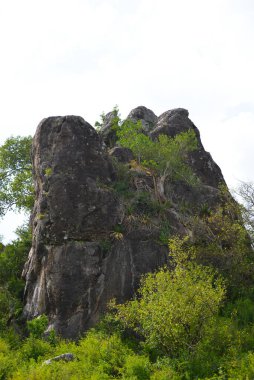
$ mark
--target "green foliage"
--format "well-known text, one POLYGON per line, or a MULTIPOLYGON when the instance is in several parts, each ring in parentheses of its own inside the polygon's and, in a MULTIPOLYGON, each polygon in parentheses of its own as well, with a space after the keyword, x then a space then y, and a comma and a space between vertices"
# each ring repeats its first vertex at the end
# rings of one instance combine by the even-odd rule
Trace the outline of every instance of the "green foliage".
POLYGON ((116 180, 114 181, 113 188, 119 196, 126 199, 130 199, 133 195, 133 191, 131 191, 131 178, 130 171, 128 165, 125 164, 117 161, 116 159, 112 158, 112 163, 116 172, 116 180))
POLYGON ((0 287, 0 335, 2 330, 2 332, 3 332, 7 325, 10 319, 18 314, 22 309, 22 303, 9 292, 8 289, 2 287, 1 289, 0 287))
MULTIPOLYGON (((122 123, 115 107, 115 126, 119 142, 133 151, 137 170, 130 171, 128 165, 114 162, 117 178, 113 186, 126 208, 126 221, 115 226, 109 238, 99 243, 104 253, 111 249, 112 239, 122 239, 123 232, 128 233, 129 224, 135 227, 134 221, 158 232, 159 242, 167 245, 169 237, 170 269, 164 268, 155 273, 144 276, 136 298, 122 305, 112 304, 116 312, 107 315, 97 330, 91 330, 76 343, 62 340, 53 332, 43 336, 49 320, 44 315, 28 322, 29 337, 21 338, 17 333, 20 328, 16 321, 22 307, 23 282, 21 278, 21 272, 31 246, 31 235, 27 227, 18 231, 18 239, 6 246, 0 245, 0 380, 49 379, 99 379, 161 380, 200 379, 254 379, 254 264, 250 241, 240 217, 239 208, 226 191, 222 191, 222 206, 214 211, 205 204, 201 204, 197 215, 187 226, 193 233, 190 238, 173 237, 166 211, 169 206, 163 198, 157 197, 160 186, 164 187, 165 178, 172 180, 182 180, 195 185, 195 177, 186 163, 187 154, 196 148, 196 137, 191 131, 174 137, 162 136, 154 141, 144 134, 141 123, 134 123, 128 120, 122 123), (155 194, 151 191, 132 191, 133 181, 138 174, 138 168, 141 174, 153 177, 155 194), (54 362, 50 365, 42 364, 46 359, 71 351, 76 359, 72 362, 54 362)), ((0 210, 1 216, 9 209, 30 210, 33 202, 33 192, 30 156, 31 138, 9 138, 0 149, 0 210)), ((245 197, 244 220, 251 235, 253 219, 252 208, 253 185, 249 185, 242 190, 245 197)), ((49 177, 52 173, 51 168, 47 168, 44 174, 49 177)), ((37 218, 46 216, 38 213, 37 218)), ((101 127, 105 120, 103 114, 101 127)))
POLYGON ((157 140, 153 141, 150 137, 142 133, 142 125, 141 120, 135 123, 128 119, 121 124, 116 126, 115 126, 120 144, 124 147, 131 149, 135 157, 139 163, 153 171, 156 176, 166 175, 175 179, 182 179, 192 183, 195 182, 195 178, 189 166, 185 162, 188 153, 196 149, 197 149, 197 141, 194 131, 190 130, 177 135, 173 138, 166 135, 160 135, 157 140))
POLYGON ((32 166, 30 153, 31 149, 32 137, 19 137, 9 137, 0 148, 0 215, 4 215, 9 210, 18 209, 16 210, 30 211, 34 202, 34 190, 32 178, 32 166))
POLYGON ((169 222, 167 221, 165 221, 161 223, 160 227, 159 240, 163 245, 167 245, 171 234, 172 232, 172 228, 169 222))
POLYGON ((6 341, 1 338, 0 339, 0 380, 4 380, 9 378, 13 371, 17 368, 18 362, 17 355, 15 355, 15 353, 11 351, 11 349, 9 345, 6 341))
POLYGON ((239 199, 239 197, 242 204, 241 206, 241 210, 245 225, 247 229, 252 240, 252 244, 254 241, 254 184, 251 182, 242 182, 238 188, 235 192, 239 199))
POLYGON ((0 335, 2 333, 11 319, 18 316, 22 309, 22 299, 24 286, 24 282, 21 278, 21 273, 29 252, 31 245, 31 233, 27 227, 24 227, 17 230, 18 238, 14 241, 6 246, 0 253, 0 328, 0 335))
POLYGON ((196 250, 198 262, 216 268, 227 280, 228 292, 228 296, 233 297, 239 297, 244 293, 253 293, 254 269, 254 258, 248 235, 240 219, 236 216, 234 208, 230 204, 226 204, 226 206, 218 208, 208 216, 202 218, 194 218, 191 228, 194 232, 194 243, 196 250))
POLYGON ((170 271, 165 268, 154 274, 148 274, 142 280, 138 298, 128 302, 123 305, 113 305, 117 310, 116 318, 120 320, 127 327, 131 328, 139 334, 144 337, 146 345, 152 349, 156 348, 160 351, 170 355, 177 356, 183 351, 193 351, 198 343, 203 337, 205 328, 213 319, 218 313, 220 305, 225 295, 225 289, 222 282, 211 269, 186 262, 183 267, 182 262, 176 264, 174 271, 170 271))
POLYGON ((193 378, 208 378, 212 374, 218 375, 221 368, 230 356, 234 356, 235 352, 240 350, 239 334, 233 322, 230 318, 217 317, 212 322, 211 324, 205 326, 205 331, 203 339, 198 344, 194 353, 190 356, 185 364, 185 368, 187 372, 191 373, 193 378))
POLYGON ((19 355, 21 356, 22 360, 29 361, 32 359, 37 360, 42 357, 43 357, 47 354, 49 354, 53 353, 53 348, 50 344, 50 343, 44 340, 31 336, 25 340, 22 346, 19 351, 19 355))
POLYGON ((41 338, 48 324, 48 319, 46 315, 41 315, 36 318, 27 322, 28 330, 31 336, 35 338, 41 338))
POLYGON ((117 138, 121 146, 131 149, 137 162, 145 172, 153 177, 154 181, 154 190, 156 198, 162 202, 166 201, 164 185, 166 179, 169 178, 172 180, 182 180, 192 185, 196 185, 198 181, 190 167, 186 162, 188 157, 188 153, 197 149, 197 139, 194 131, 192 130, 178 134, 173 138, 166 135, 159 135, 157 139, 153 140, 147 135, 143 133, 143 127, 141 121, 134 122, 128 119, 121 123, 118 114, 113 122, 113 127, 116 131, 117 138))
POLYGON ((31 232, 27 226, 19 228, 16 232, 19 237, 11 243, 7 245, 0 253, 0 286, 5 286, 16 296, 20 295, 20 290, 22 290, 22 283, 20 279, 22 270, 25 262, 27 258, 31 245, 31 232))
POLYGON ((53 172, 52 168, 49 167, 45 169, 45 176, 47 177, 51 176, 53 172))
MULTIPOLYGON (((100 121, 96 121, 95 124, 95 129, 99 132, 104 125, 106 120, 106 116, 105 112, 102 112, 100 116, 100 121)), ((118 124, 120 120, 120 116, 118 107, 119 106, 115 105, 112 111, 114 117, 112 121, 113 125, 118 125, 118 124)))
POLYGON ((150 379, 151 364, 147 356, 136 354, 122 342, 119 336, 115 334, 107 336, 92 330, 82 339, 77 344, 61 341, 56 348, 50 347, 47 343, 37 339, 32 342, 29 337, 20 350, 18 356, 18 362, 14 368, 12 378, 22 380, 31 378, 32 379, 89 379, 98 380, 118 378, 138 380, 143 380, 150 379), (42 362, 48 358, 58 355, 65 352, 72 352, 76 359, 72 362, 67 363, 63 362, 53 362, 49 365, 42 365, 42 362), (36 342, 38 346, 36 349, 36 342))
MULTIPOLYGON (((134 340, 131 345, 126 333, 121 335, 113 331, 121 331, 112 316, 108 316, 105 325, 110 324, 112 329, 103 328, 99 330, 90 330, 88 334, 76 343, 58 339, 55 344, 31 336, 27 338, 15 349, 11 349, 4 339, 0 339, 0 379, 24 380, 29 379, 67 379, 131 379, 135 380, 202 379, 245 379, 253 377, 253 353, 254 331, 249 326, 248 330, 239 330, 231 318, 218 315, 204 320, 202 338, 195 344, 195 349, 191 350, 187 347, 179 352, 176 359, 170 354, 155 356, 147 354, 147 346, 134 340), (44 361, 66 352, 74 353, 74 362, 53 362, 49 365, 42 364, 44 361)), ((161 324, 160 318, 156 323, 161 324)))
POLYGON ((242 380, 249 380, 254 378, 254 353, 252 352, 248 352, 241 356, 236 358, 228 363, 227 364, 225 370, 225 375, 224 379, 235 380, 233 379, 242 380))
POLYGON ((126 358, 124 366, 124 372, 125 378, 130 379, 150 380, 150 375, 151 371, 150 368, 151 366, 148 358, 144 356, 132 355, 131 355, 126 358))

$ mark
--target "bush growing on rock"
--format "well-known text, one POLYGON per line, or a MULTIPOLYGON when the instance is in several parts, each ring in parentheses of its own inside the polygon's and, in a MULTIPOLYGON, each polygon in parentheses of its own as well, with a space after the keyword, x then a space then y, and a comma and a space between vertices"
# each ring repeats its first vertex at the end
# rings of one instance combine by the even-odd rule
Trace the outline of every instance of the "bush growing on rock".
POLYGON ((194 131, 190 130, 179 134, 174 137, 170 137, 163 134, 153 141, 151 137, 143 133, 143 127, 141 121, 134 122, 128 119, 123 122, 120 122, 119 118, 116 118, 114 126, 118 140, 121 146, 130 149, 134 155, 138 164, 149 170, 154 179, 154 188, 156 197, 162 201, 166 201, 164 185, 167 178, 178 180, 179 179, 193 184, 197 182, 197 179, 194 175, 190 167, 186 164, 186 160, 189 153, 197 149, 197 139, 194 131))
POLYGON ((195 264, 195 263, 178 256, 180 240, 175 240, 175 250, 178 252, 174 252, 175 266, 174 270, 164 268, 154 274, 149 274, 143 277, 137 298, 122 305, 115 305, 113 302, 111 306, 116 308, 116 319, 122 322, 124 326, 132 329, 144 339, 147 346, 152 349, 156 349, 168 355, 177 357, 184 351, 190 352, 194 351, 197 344, 202 340, 205 333, 205 329, 212 323, 214 317, 218 315, 219 309, 225 295, 225 288, 222 280, 213 269, 195 264))

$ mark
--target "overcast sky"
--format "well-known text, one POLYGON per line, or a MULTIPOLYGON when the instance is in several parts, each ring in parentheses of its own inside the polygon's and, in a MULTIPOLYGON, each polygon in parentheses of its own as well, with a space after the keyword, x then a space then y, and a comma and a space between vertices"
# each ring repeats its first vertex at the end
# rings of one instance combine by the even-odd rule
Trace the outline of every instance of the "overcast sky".
MULTIPOLYGON (((203 144, 220 166, 229 186, 235 186, 238 180, 249 181, 254 180, 253 164, 254 160, 253 140, 254 134, 254 0, 39 0, 0 0, 0 26, 1 56, 0 65, 1 143, 11 135, 33 135, 40 120, 46 116, 73 114, 82 116, 93 125, 103 111, 108 112, 117 104, 123 117, 139 104, 150 108, 158 115, 167 110, 177 107, 187 108, 193 121, 200 130, 203 144)), ((0 230, 6 241, 14 237, 11 233, 22 218, 16 215, 1 221, 0 230)))

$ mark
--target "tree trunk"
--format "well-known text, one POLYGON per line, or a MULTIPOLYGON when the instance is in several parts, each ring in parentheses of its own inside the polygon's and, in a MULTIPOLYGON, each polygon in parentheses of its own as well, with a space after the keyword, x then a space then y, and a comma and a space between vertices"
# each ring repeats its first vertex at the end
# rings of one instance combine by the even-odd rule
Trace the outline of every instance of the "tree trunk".
POLYGON ((162 175, 162 176, 154 178, 154 185, 156 198, 161 202, 165 202, 167 199, 165 195, 165 181, 167 177, 167 175, 162 175))

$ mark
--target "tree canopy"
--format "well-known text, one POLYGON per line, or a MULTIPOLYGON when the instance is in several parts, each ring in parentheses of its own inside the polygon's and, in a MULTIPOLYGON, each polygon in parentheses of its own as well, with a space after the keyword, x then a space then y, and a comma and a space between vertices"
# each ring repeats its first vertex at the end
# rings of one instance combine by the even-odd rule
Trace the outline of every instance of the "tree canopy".
POLYGON ((240 198, 243 204, 242 205, 242 210, 241 208, 243 218, 245 223, 245 227, 246 227, 252 240, 252 243, 254 243, 254 183, 250 182, 241 182, 240 186, 238 188, 235 192, 240 198))
POLYGON ((134 122, 128 119, 121 123, 117 117, 115 119, 115 127, 118 141, 122 147, 128 148, 132 151, 137 162, 147 168, 149 168, 155 180, 155 189, 157 197, 163 201, 166 199, 164 192, 164 184, 166 179, 183 180, 191 184, 197 183, 197 179, 189 165, 186 162, 189 153, 197 149, 197 141, 195 133, 193 130, 181 133, 173 137, 162 134, 157 139, 153 140, 147 135, 143 133, 143 129, 141 121, 134 122))
POLYGON ((0 216, 3 216, 8 210, 30 211, 34 202, 34 189, 32 177, 31 148, 32 140, 31 136, 23 137, 18 136, 8 138, 0 148, 0 216))

